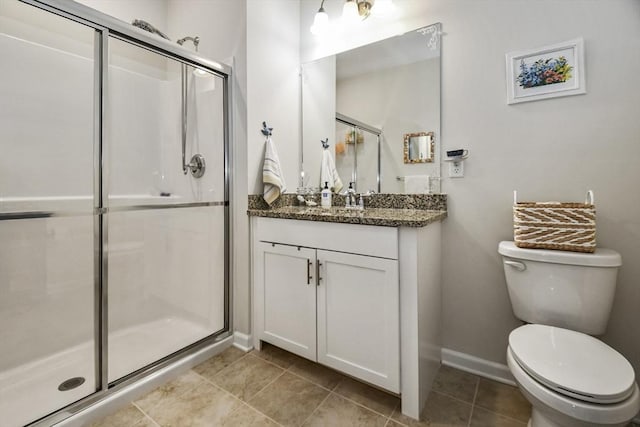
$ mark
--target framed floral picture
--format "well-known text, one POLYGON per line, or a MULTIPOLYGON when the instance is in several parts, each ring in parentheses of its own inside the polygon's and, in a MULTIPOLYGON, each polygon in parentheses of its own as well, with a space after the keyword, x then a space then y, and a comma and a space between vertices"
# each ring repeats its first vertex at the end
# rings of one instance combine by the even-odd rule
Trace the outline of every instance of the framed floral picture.
POLYGON ((580 38, 536 49, 507 53, 506 57, 507 77, 507 103, 510 104, 564 96, 576 95, 586 93, 584 62, 584 48, 583 39, 580 38))

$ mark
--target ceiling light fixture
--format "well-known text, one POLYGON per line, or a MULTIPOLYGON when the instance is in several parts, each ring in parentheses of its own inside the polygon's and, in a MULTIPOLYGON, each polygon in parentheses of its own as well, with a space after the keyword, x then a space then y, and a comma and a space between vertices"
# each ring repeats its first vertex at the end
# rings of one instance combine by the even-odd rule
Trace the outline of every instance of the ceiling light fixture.
POLYGON ((374 0, 357 0, 358 10, 359 15, 361 18, 363 20, 370 16, 372 7, 373 7, 374 0))
POLYGON ((360 18, 359 13, 359 9, 356 0, 347 0, 343 6, 342 17, 342 21, 346 24, 352 24, 358 22, 360 18))
MULTIPOLYGON (((352 25, 369 17, 373 12, 375 0, 346 0, 343 6, 342 18, 341 19, 344 25, 352 25)), ((325 0, 321 0, 321 5, 314 17, 314 21, 310 29, 311 33, 320 36, 327 32, 329 28, 329 17, 323 8, 325 0)), ((389 15, 394 8, 393 0, 377 0, 379 4, 374 13, 377 15, 389 15)))

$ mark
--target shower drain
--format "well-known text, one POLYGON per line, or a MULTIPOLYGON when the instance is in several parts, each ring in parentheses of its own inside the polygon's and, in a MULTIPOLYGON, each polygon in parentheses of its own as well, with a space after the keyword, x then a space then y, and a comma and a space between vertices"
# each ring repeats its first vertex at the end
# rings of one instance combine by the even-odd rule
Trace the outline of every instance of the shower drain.
POLYGON ((84 383, 86 378, 82 377, 75 377, 66 380, 59 385, 58 388, 59 391, 67 391, 78 387, 84 383))

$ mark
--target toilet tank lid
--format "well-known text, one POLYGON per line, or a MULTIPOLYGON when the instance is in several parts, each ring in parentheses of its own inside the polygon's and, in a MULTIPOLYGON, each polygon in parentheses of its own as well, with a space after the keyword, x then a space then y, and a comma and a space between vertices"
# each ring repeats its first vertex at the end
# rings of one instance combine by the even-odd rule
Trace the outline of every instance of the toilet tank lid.
POLYGON ((604 248, 596 248, 595 253, 584 253, 554 250, 540 249, 530 249, 517 247, 513 241, 501 241, 499 245, 498 251, 501 255, 524 260, 573 265, 599 267, 618 267, 622 265, 622 259, 620 254, 613 250, 604 248))

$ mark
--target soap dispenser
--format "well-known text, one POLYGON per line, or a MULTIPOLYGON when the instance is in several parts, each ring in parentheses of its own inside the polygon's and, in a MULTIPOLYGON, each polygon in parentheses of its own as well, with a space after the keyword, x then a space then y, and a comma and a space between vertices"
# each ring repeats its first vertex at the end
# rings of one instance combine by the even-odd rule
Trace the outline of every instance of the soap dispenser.
POLYGON ((350 182, 346 193, 345 202, 345 206, 346 208, 350 208, 355 207, 356 203, 355 196, 355 191, 353 188, 353 182, 350 182))
POLYGON ((325 209, 329 209, 331 207, 332 197, 331 191, 328 186, 328 182, 325 182, 325 186, 321 193, 321 207, 325 209))

